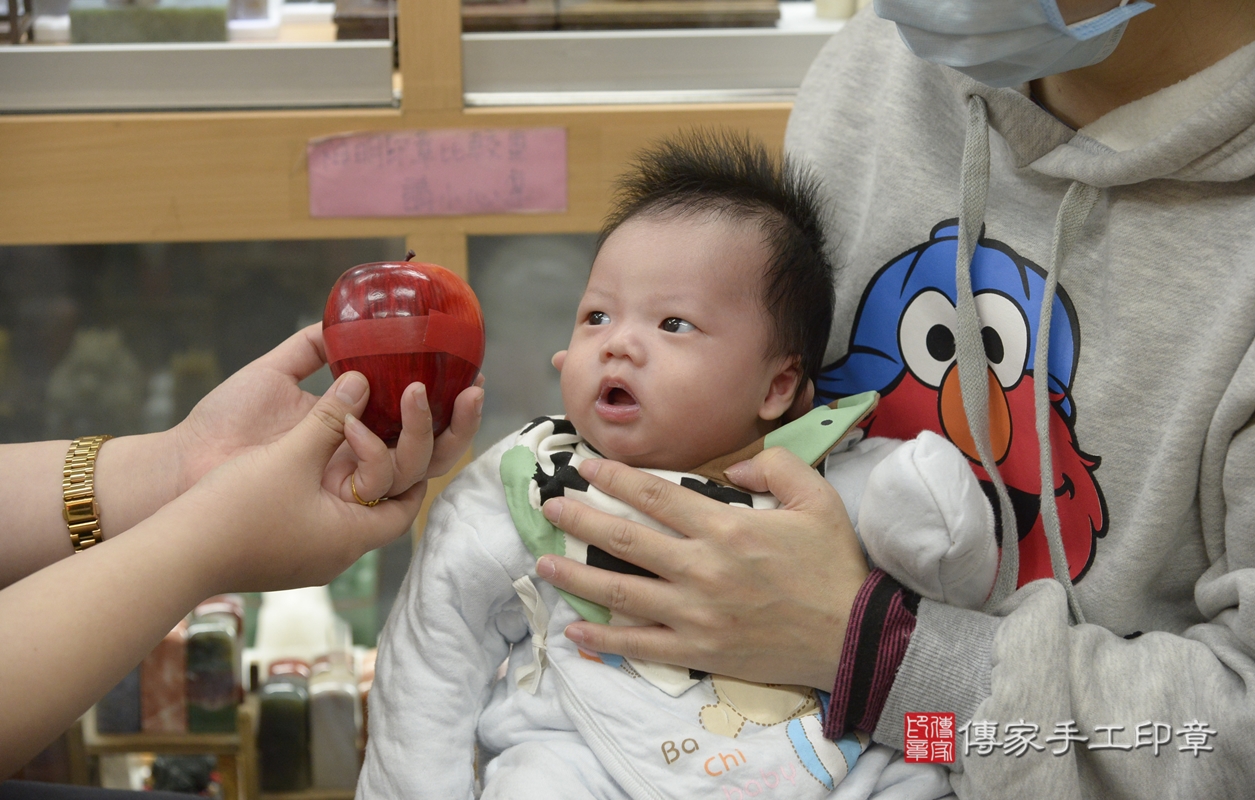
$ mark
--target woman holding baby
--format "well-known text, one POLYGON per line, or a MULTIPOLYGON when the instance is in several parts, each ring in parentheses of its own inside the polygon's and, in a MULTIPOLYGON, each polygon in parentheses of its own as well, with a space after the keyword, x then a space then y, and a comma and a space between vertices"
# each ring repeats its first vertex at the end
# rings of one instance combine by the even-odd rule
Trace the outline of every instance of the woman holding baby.
MULTIPOLYGON (((893 749, 906 745, 905 714, 950 711, 957 729, 949 782, 959 797, 1005 796, 1016 785, 1042 796, 1241 795, 1253 753, 1255 618, 1240 600, 1255 587, 1255 427, 1255 189, 1255 6, 1234 0, 877 0, 823 50, 799 94, 785 143, 791 156, 814 167, 825 182, 839 309, 816 394, 827 399, 875 389, 883 398, 868 432, 903 438, 931 429, 956 444, 985 488, 1003 545, 998 583, 979 612, 932 602, 864 559, 840 496, 819 473, 778 448, 727 471, 736 484, 779 497, 781 509, 757 512, 725 506, 612 461, 583 461, 581 477, 687 536, 679 541, 572 501, 550 500, 544 512, 560 528, 662 579, 608 573, 555 556, 541 558, 537 572, 560 588, 658 625, 633 629, 576 622, 566 633, 583 647, 758 681, 831 690, 827 735, 859 728, 893 749)), ((278 588, 325 581, 361 553, 401 533, 416 513, 428 478, 446 470, 471 441, 482 393, 464 392, 451 430, 433 444, 420 388, 407 395, 407 435, 391 454, 356 424, 365 386, 346 375, 320 400, 301 394, 294 384, 324 360, 316 334, 306 331, 229 380, 168 439, 104 445, 99 489, 117 496, 117 544, 68 559, 56 485, 64 443, 6 446, 0 465, 5 544, 0 612, 7 641, 36 653, 35 662, 7 667, 0 706, 23 725, 0 728, 2 763, 14 768, 108 688, 197 600, 216 591, 278 588), (363 509, 348 492, 350 475, 360 493, 397 500, 363 509)))
POLYGON ((812 66, 790 119, 785 149, 825 179, 838 308, 818 393, 823 400, 875 389, 883 398, 867 433, 905 438, 932 429, 962 449, 985 488, 1003 543, 999 581, 981 612, 931 602, 858 556, 852 523, 826 480, 778 449, 728 471, 735 483, 780 497, 783 510, 755 513, 710 503, 614 462, 585 461, 581 476, 689 537, 678 541, 568 501, 550 501, 544 512, 562 529, 662 577, 661 581, 604 573, 562 558, 542 558, 537 570, 558 587, 659 625, 636 628, 573 624, 566 634, 587 648, 771 683, 800 684, 832 691, 827 733, 859 729, 897 750, 907 745, 906 714, 950 711, 958 728, 950 782, 959 797, 1005 796, 1016 785, 1042 796, 1242 795, 1246 790, 1238 765, 1255 757, 1248 731, 1255 717, 1247 676, 1255 673, 1255 621, 1240 599, 1255 587, 1255 428, 1255 191, 1255 6, 1242 0, 1166 0, 1157 4, 1111 0, 879 0, 837 35, 812 66))

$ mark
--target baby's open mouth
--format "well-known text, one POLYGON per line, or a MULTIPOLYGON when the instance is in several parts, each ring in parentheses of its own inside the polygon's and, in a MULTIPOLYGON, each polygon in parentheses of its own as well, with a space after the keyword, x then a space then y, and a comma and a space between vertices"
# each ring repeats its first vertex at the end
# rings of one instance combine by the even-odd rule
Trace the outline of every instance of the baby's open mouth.
POLYGON ((618 381, 608 379, 602 382, 598 399, 598 405, 605 407, 638 407, 638 402, 631 390, 618 381))
POLYGON ((609 387, 602 395, 602 401, 609 405, 636 405, 635 399, 629 391, 620 387, 609 387))
POLYGON ((608 379, 602 382, 599 395, 595 404, 597 414, 603 419, 612 423, 628 423, 638 419, 642 409, 632 391, 618 381, 608 379))

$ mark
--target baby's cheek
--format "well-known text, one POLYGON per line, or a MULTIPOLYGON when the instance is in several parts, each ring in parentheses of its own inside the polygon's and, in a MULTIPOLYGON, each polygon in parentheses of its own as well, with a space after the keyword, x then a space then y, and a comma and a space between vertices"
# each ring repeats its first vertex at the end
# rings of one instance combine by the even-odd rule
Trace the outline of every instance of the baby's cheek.
POLYGON ((582 391, 582 384, 587 382, 581 380, 582 376, 577 363, 569 359, 560 376, 560 384, 561 398, 565 409, 568 416, 573 416, 580 405, 579 399, 581 395, 587 393, 582 391))

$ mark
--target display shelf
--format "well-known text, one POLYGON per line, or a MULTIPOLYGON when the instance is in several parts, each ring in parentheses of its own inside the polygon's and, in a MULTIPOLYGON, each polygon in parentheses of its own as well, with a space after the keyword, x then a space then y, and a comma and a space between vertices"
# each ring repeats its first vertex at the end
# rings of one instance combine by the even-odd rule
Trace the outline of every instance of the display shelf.
POLYGON ((212 755, 232 755, 238 753, 240 746, 239 734, 97 734, 90 725, 84 732, 85 752, 90 756, 147 752, 177 755, 207 754, 212 755))
POLYGON ((32 28, 34 16, 33 11, 33 0, 8 0, 0 14, 0 20, 4 21, 0 33, 11 44, 17 44, 22 41, 24 35, 32 28))
POLYGON ((257 796, 258 770, 255 739, 258 711, 256 698, 250 694, 237 709, 237 732, 204 734, 191 733, 181 734, 103 734, 96 731, 94 706, 81 720, 83 758, 89 759, 103 755, 135 753, 150 753, 180 755, 213 755, 217 757, 222 800, 249 800, 257 796))
POLYGON ((259 708, 256 695, 249 694, 239 708, 237 732, 216 734, 102 734, 95 731, 94 708, 79 721, 71 732, 71 763, 86 784, 86 776, 90 774, 86 760, 103 755, 146 753, 177 755, 214 755, 218 757, 218 769, 221 780, 221 800, 354 800, 354 789, 310 789, 293 792, 263 792, 259 790, 259 770, 256 745, 256 731, 259 708))
POLYGON ((515 2, 482 2, 464 3, 462 9, 462 28, 464 32, 496 31, 551 30, 557 27, 557 0, 519 0, 515 2))

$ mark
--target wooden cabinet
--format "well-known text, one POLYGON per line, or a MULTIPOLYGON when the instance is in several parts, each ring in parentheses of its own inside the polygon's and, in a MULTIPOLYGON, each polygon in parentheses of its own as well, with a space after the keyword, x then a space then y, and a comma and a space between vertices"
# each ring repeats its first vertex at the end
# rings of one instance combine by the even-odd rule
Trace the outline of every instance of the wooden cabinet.
POLYGON ((467 235, 596 232, 608 205, 613 180, 635 151, 654 140, 685 128, 723 126, 751 131, 773 145, 782 141, 790 103, 678 104, 625 106, 463 107, 461 20, 458 0, 399 0, 399 109, 3 115, 0 124, 0 245, 135 242, 218 241, 403 237, 420 258, 467 274, 467 235), (500 128, 529 126, 566 128, 568 145, 568 205, 563 213, 497 214, 454 217, 351 219, 315 219, 309 215, 306 145, 310 139, 337 133, 442 128, 500 128))
POLYGON ((84 716, 66 735, 70 740, 71 757, 82 762, 72 764, 75 774, 86 776, 92 773, 90 761, 100 756, 144 752, 178 755, 182 754, 195 755, 206 754, 216 756, 221 784, 221 800, 352 800, 355 792, 345 789, 317 789, 288 793, 261 793, 256 738, 259 706, 256 695, 250 694, 237 710, 237 732, 216 734, 102 734, 95 731, 94 709, 84 716))
MULTIPOLYGON (((199 734, 105 734, 96 732, 94 708, 80 720, 69 735, 82 734, 82 745, 78 749, 88 761, 99 756, 147 752, 174 755, 214 755, 217 759, 217 770, 220 775, 222 800, 251 800, 258 796, 258 771, 255 738, 257 719, 256 697, 250 696, 237 709, 237 731, 233 733, 199 734)), ((83 772, 90 773, 85 764, 83 772)))

